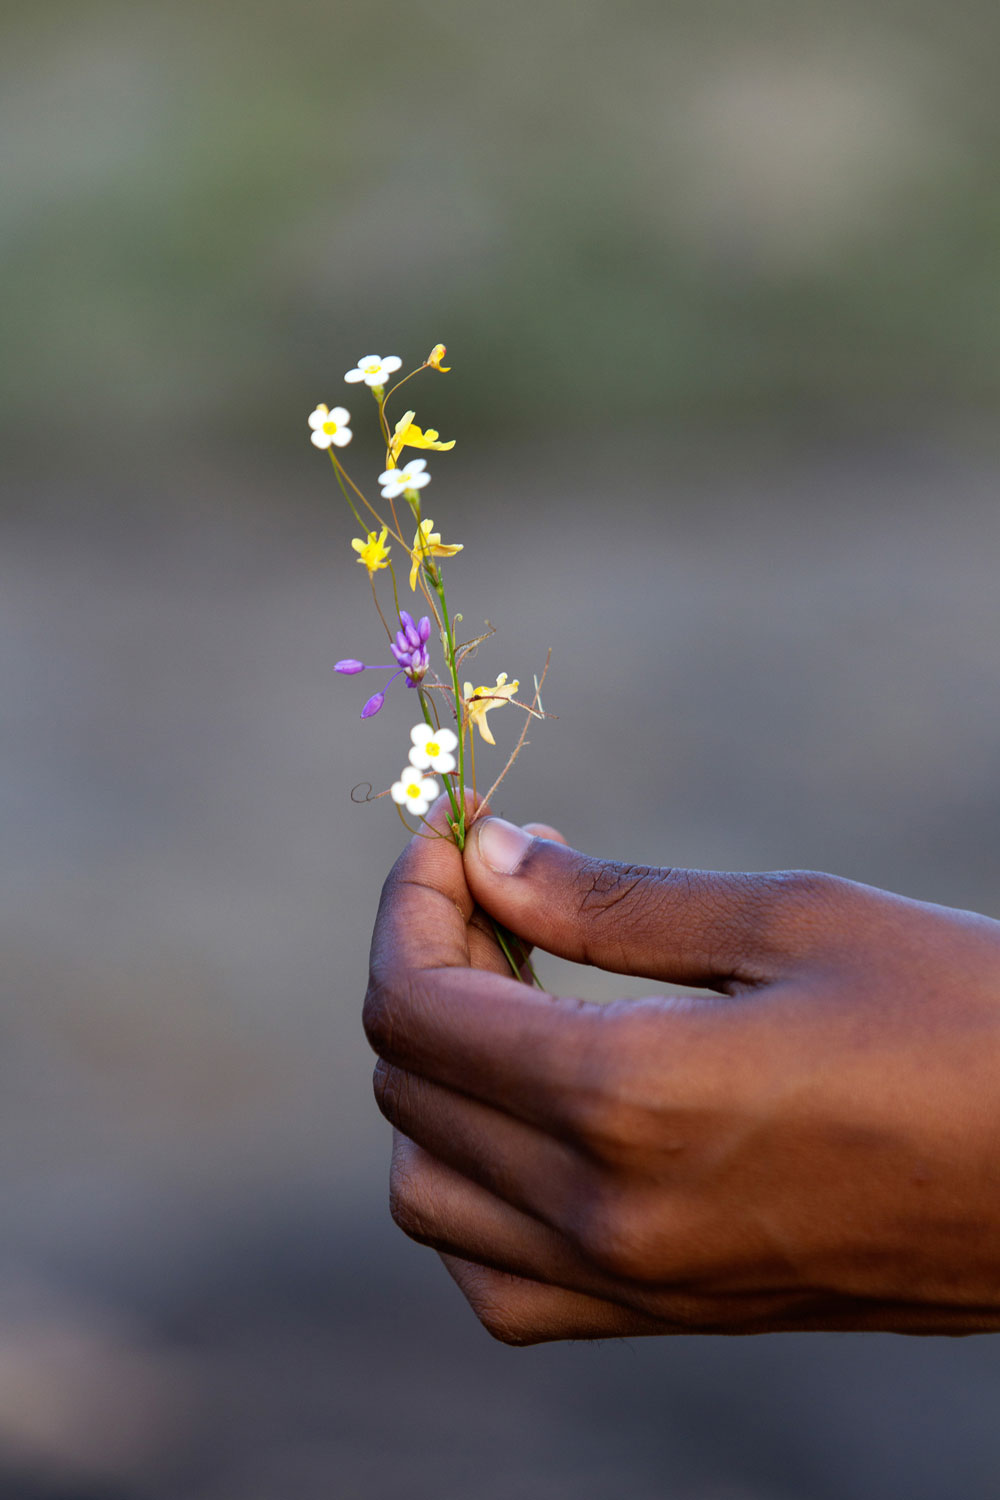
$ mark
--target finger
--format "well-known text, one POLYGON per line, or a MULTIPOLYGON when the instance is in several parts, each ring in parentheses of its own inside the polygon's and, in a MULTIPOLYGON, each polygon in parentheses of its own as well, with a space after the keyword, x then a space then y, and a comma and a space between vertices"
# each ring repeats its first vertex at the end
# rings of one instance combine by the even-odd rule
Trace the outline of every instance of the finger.
POLYGON ((594 1170, 571 1145, 499 1110, 379 1060, 374 1075, 375 1094, 381 1112, 402 1135, 467 1180, 485 1187, 491 1194, 556 1230, 571 1221, 575 1203, 587 1197, 587 1178, 594 1170))
MULTIPOLYGON (((599 1301, 600 1313, 586 1307, 589 1317, 599 1316, 601 1328, 621 1327, 621 1316, 649 1321, 648 1314, 614 1300, 612 1282, 586 1263, 570 1243, 552 1229, 493 1197, 397 1133, 394 1141, 390 1204, 394 1221, 410 1237, 445 1254, 530 1281, 535 1286, 599 1301)), ((564 1306, 562 1297, 546 1300, 564 1306)), ((643 1331, 663 1331, 661 1324, 643 1331)), ((565 1331, 550 1336, 570 1337, 565 1331)))
POLYGON ((542 1284, 443 1253, 440 1258, 485 1329, 496 1339, 509 1345, 523 1346, 558 1340, 593 1339, 662 1334, 668 1330, 658 1321, 601 1299, 542 1284))
MULTIPOLYGON (((465 880, 461 855, 450 839, 418 837, 405 850, 385 883, 373 937, 364 1021, 369 1040, 378 1055, 406 1069, 546 1124, 565 1120, 562 1103, 573 1099, 593 1029, 588 1013, 599 1015, 600 1007, 547 995, 510 977, 506 959, 474 922, 474 903, 465 880)), ((447 831, 448 803, 442 799, 427 819, 432 829, 447 831)))
POLYGON ((731 874, 634 866, 595 859, 490 816, 475 822, 464 855, 466 877, 475 899, 490 915, 541 948, 577 962, 676 983, 721 988, 766 982, 781 972, 797 933, 808 938, 811 919, 840 883, 831 878, 794 873, 731 874))

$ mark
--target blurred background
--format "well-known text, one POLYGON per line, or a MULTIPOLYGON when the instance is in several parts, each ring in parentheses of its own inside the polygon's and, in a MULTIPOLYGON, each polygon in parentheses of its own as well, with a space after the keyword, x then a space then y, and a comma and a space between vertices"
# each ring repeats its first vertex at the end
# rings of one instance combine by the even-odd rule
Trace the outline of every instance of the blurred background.
MULTIPOLYGON (((501 811, 555 823, 581 848, 638 861, 740 868, 818 867, 924 898, 1000 914, 1000 443, 1000 116, 993 3, 694 4, 692 0, 340 0, 0 5, 0 439, 5 463, 0 552, 0 798, 4 825, 0 1125, 0 1493, 15 1500, 812 1500, 996 1495, 998 1343, 789 1336, 507 1349, 490 1343, 431 1254, 399 1235, 386 1212, 388 1131, 375 1110, 359 1016, 373 906, 403 832, 389 810, 351 805, 352 785, 393 780, 412 713, 401 691, 371 723, 358 720, 367 681, 334 677, 334 660, 378 652, 379 629, 348 542, 356 532, 305 423, 318 400, 355 411, 350 469, 365 482, 381 468, 367 393, 341 377, 368 350, 417 363, 441 339, 454 372, 414 387, 418 418, 459 443, 435 461, 432 514, 465 548, 449 592, 471 627, 494 621, 475 679, 531 675, 554 648, 542 726, 506 786, 501 811)), ((550 987, 602 998, 644 987, 542 963, 550 987)))

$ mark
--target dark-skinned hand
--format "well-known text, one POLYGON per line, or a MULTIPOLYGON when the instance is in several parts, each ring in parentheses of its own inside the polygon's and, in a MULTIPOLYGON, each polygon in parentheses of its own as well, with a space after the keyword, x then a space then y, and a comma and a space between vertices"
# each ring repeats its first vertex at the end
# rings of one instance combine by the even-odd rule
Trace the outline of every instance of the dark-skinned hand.
MULTIPOLYGON (((620 865, 576 853, 551 829, 484 818, 473 826, 464 857, 448 839, 414 838, 386 882, 374 935, 364 1024, 379 1058, 374 1076, 379 1107, 395 1127, 391 1188, 392 1215, 409 1236, 436 1248, 485 1327, 507 1342, 684 1332, 739 1333, 824 1329, 963 1334, 1000 1328, 1000 924, 975 914, 924 904, 826 875, 807 873, 729 874, 620 865), (515 979, 491 932, 490 916, 529 943, 582 964, 716 992, 598 1004, 551 996, 515 979)), ((448 807, 438 804, 430 820, 444 831, 448 807)))

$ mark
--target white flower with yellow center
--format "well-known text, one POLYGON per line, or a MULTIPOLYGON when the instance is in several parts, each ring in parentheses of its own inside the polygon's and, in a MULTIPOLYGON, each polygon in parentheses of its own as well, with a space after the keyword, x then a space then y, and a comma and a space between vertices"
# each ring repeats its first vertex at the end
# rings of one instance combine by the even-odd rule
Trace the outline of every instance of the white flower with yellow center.
POLYGON ((391 468, 384 471, 377 480, 382 488, 382 498, 388 500, 394 499, 408 490, 417 490, 424 487, 430 482, 431 476, 426 470, 426 459, 414 458, 401 468, 391 468))
POLYGON ((331 410, 324 404, 319 404, 308 418, 309 425, 313 430, 311 434, 311 442, 319 448, 327 449, 331 446, 344 447, 351 441, 352 433, 349 426, 351 414, 344 408, 338 405, 331 410))
POLYGON ((411 765, 407 765, 402 772, 399 780, 390 787, 390 794, 396 805, 405 805, 407 811, 416 816, 424 817, 431 803, 438 795, 438 784, 431 778, 422 775, 418 769, 411 765))
POLYGON ((386 385, 388 378, 400 368, 402 363, 401 359, 395 356, 383 357, 376 355, 365 355, 358 363, 357 367, 347 372, 344 378, 347 383, 363 382, 370 387, 386 385))
POLYGON ((452 753, 458 745, 457 736, 451 729, 445 728, 435 730, 422 721, 411 730, 412 746, 409 753, 410 764, 419 770, 432 769, 441 774, 451 773, 456 767, 456 760, 452 753))

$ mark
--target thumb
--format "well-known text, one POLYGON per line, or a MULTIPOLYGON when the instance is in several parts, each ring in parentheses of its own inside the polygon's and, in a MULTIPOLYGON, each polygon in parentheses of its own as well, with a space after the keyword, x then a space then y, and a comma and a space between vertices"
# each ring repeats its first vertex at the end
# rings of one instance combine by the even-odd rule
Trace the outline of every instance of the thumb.
POLYGON ((597 859, 571 849, 553 837, 538 836, 535 824, 523 829, 493 816, 475 822, 464 855, 466 877, 473 899, 493 917, 523 939, 561 957, 616 972, 684 984, 723 988, 734 982, 758 984, 773 976, 779 964, 774 920, 795 880, 783 875, 730 874, 693 870, 636 866, 597 859))

